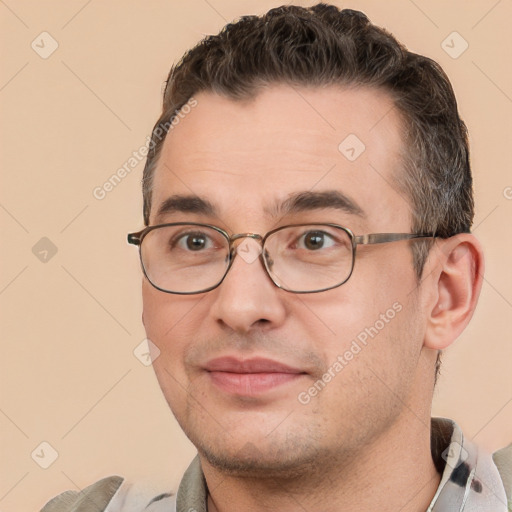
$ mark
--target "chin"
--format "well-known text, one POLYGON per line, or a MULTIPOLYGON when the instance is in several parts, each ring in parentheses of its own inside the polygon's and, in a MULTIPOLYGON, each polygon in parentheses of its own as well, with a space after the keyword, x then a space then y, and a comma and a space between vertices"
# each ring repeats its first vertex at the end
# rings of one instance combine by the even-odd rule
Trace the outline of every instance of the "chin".
POLYGON ((313 465, 318 462, 313 454, 300 453, 295 449, 291 458, 289 449, 271 452, 263 451, 251 442, 247 442, 238 452, 232 454, 218 451, 199 450, 200 455, 212 466, 223 473, 232 476, 251 478, 277 478, 281 479, 294 478, 310 473, 313 465))
POLYGON ((189 436, 193 444, 197 447, 200 457, 210 465, 226 475, 245 477, 264 478, 296 478, 311 472, 315 465, 323 466, 332 456, 332 450, 323 445, 321 437, 315 436, 314 431, 304 432, 303 429, 295 430, 276 429, 271 435, 254 432, 254 424, 253 428, 248 431, 238 429, 207 436, 199 434, 189 436))

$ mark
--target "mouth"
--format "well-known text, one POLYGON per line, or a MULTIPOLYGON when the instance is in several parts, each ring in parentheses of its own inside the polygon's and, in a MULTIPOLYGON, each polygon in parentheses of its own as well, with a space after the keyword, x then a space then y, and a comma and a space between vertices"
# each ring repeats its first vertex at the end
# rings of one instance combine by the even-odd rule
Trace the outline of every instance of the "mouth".
POLYGON ((208 361, 204 368, 208 374, 212 384, 227 394, 250 397, 254 397, 294 382, 308 373, 301 370, 270 359, 262 358, 255 358, 243 360, 233 357, 223 357, 208 361))

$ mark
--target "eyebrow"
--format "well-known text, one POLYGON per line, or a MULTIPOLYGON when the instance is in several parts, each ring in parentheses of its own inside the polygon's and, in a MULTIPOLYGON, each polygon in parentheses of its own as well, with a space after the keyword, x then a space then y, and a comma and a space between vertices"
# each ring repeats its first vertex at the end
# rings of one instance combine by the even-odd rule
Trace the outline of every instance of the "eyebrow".
POLYGON ((156 217, 158 219, 170 213, 191 213, 209 215, 214 215, 216 212, 216 208, 207 200, 195 195, 172 195, 164 201, 161 204, 158 209, 156 217))
MULTIPOLYGON (((273 217, 277 217, 290 214, 325 209, 338 209, 350 214, 365 218, 365 213, 361 207, 346 195, 338 191, 329 191, 319 192, 305 191, 293 194, 284 201, 280 203, 278 202, 270 208, 266 208, 264 212, 273 217)), ((217 210, 211 202, 204 198, 194 195, 172 195, 160 204, 157 212, 156 219, 160 219, 167 214, 176 213, 188 213, 212 216, 217 216, 217 210)))
POLYGON ((364 218, 366 215, 363 209, 354 201, 344 194, 338 191, 329 191, 319 192, 307 191, 293 194, 282 203, 278 203, 268 212, 272 215, 276 216, 322 209, 339 209, 346 213, 364 218))

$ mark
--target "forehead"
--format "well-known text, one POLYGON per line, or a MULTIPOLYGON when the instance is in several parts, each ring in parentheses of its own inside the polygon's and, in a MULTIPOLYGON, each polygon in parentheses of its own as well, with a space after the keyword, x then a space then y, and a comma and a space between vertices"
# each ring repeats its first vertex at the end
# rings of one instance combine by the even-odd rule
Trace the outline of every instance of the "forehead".
POLYGON ((154 176, 152 206, 152 224, 160 205, 171 195, 196 196, 207 200, 223 218, 233 218, 256 224, 262 219, 279 213, 279 206, 298 194, 315 192, 322 193, 339 192, 361 207, 367 222, 376 228, 400 217, 408 224, 410 207, 407 200, 399 190, 394 178, 402 169, 401 153, 403 149, 400 119, 389 96, 384 91, 366 88, 343 88, 336 86, 317 88, 293 87, 286 85, 271 85, 249 100, 237 101, 212 93, 201 93, 196 96, 197 105, 182 116, 166 137, 154 176))

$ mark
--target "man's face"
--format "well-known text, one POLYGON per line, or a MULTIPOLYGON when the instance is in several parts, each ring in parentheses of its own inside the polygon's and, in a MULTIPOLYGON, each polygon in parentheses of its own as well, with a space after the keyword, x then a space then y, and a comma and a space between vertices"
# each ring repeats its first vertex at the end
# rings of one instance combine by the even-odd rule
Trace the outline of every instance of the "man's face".
MULTIPOLYGON (((188 296, 163 293, 143 280, 144 321, 148 338, 161 350, 153 364, 162 390, 180 425, 208 463, 233 471, 286 472, 314 462, 342 460, 355 455, 361 446, 370 443, 406 414, 416 399, 424 327, 409 241, 358 247, 355 269, 348 283, 326 292, 299 295, 279 289, 270 281, 259 259, 248 262, 238 254, 222 285, 210 292, 188 296)), ((357 88, 296 89, 284 85, 272 86, 249 102, 236 102, 207 92, 195 96, 198 103, 167 136, 155 175, 150 225, 189 221, 213 224, 231 233, 264 233, 279 226, 297 223, 335 223, 349 228, 357 235, 369 233, 410 232, 410 207, 393 180, 401 170, 402 140, 399 121, 390 98, 382 91, 357 88), (302 193, 312 195, 336 191, 360 207, 361 213, 350 212, 336 204, 311 201, 304 207, 284 211, 278 206, 302 193), (214 213, 196 207, 198 202, 180 202, 176 208, 159 215, 160 206, 171 196, 198 197, 214 206, 214 213)))

